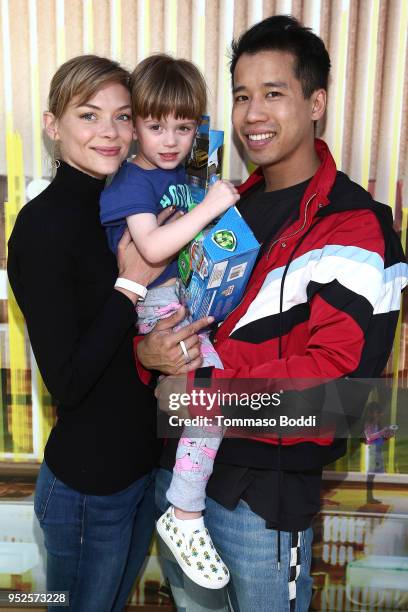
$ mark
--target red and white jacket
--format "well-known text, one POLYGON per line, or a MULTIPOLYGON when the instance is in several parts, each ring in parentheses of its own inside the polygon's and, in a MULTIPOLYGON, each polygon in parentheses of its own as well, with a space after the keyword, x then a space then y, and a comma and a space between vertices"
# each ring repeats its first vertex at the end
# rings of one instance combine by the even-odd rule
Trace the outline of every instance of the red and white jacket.
MULTIPOLYGON (((301 201, 299 217, 269 246, 253 272, 241 303, 226 319, 215 334, 215 346, 224 366, 224 370, 205 368, 190 374, 190 387, 194 387, 194 381, 211 375, 205 386, 214 390, 223 379, 276 379, 278 391, 284 380, 335 379, 347 376, 361 378, 381 376, 391 350, 397 322, 402 290, 407 284, 408 270, 400 242, 392 227, 392 216, 390 208, 375 202, 367 192, 342 173, 337 172, 334 160, 326 144, 316 139, 315 146, 322 163, 308 186, 301 201)), ((328 446, 333 441, 330 436, 315 438, 284 438, 281 443, 288 445, 306 441, 328 446)), ((262 171, 258 170, 240 188, 241 198, 253 186, 263 181, 262 171)), ((272 437, 266 442, 276 443, 278 438, 272 437)))

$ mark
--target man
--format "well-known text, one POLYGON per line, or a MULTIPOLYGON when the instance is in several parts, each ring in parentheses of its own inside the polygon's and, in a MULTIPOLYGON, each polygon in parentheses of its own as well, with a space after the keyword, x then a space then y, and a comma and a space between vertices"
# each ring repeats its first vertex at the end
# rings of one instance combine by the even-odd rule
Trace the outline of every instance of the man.
MULTIPOLYGON (((381 374, 390 353, 400 304, 400 293, 407 281, 407 270, 399 240, 393 231, 391 210, 374 202, 369 194, 337 169, 326 143, 314 139, 315 124, 325 113, 330 60, 322 41, 292 17, 277 16, 268 18, 245 32, 232 48, 233 125, 237 135, 257 170, 241 187, 240 210, 263 247, 243 300, 218 329, 214 340, 225 370, 205 368, 189 374, 189 388, 205 378, 205 387, 215 389, 221 379, 335 379, 347 376, 375 377, 381 374)), ((231 576, 229 594, 234 612, 308 610, 312 584, 310 569, 313 518, 319 510, 322 466, 344 454, 344 446, 329 435, 320 439, 225 439, 221 445, 207 490, 206 524, 231 576)), ((175 320, 171 319, 139 347, 139 357, 145 366, 171 371, 160 367, 154 352, 159 340, 171 351, 177 351, 169 327, 175 320)), ((186 597, 183 603, 188 610, 226 609, 218 594, 211 605, 186 597)), ((162 467, 172 470, 176 440, 169 440, 162 459, 162 467)), ((163 496, 170 479, 170 472, 163 469, 158 478, 159 501, 163 509, 163 496)), ((178 602, 181 598, 173 575, 170 579, 178 602)))

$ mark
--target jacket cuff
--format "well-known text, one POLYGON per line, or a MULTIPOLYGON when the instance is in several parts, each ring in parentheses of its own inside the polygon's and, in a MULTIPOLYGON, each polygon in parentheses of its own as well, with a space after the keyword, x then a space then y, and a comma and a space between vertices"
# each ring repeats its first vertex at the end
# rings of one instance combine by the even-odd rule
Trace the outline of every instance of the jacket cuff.
POLYGON ((211 411, 208 399, 208 394, 214 396, 219 388, 220 382, 215 375, 215 368, 212 366, 199 368, 187 374, 187 386, 186 390, 190 397, 189 413, 192 417, 199 416, 205 416, 209 417, 222 414, 222 410, 217 401, 211 403, 211 411))

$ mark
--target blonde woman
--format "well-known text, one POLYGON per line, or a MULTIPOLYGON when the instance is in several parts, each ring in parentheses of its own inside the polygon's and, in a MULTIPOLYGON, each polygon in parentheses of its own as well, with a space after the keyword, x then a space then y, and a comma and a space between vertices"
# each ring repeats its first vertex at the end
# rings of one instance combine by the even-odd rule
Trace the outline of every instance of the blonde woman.
MULTIPOLYGON (((122 610, 146 554, 154 524, 152 474, 160 447, 155 433, 156 407, 152 392, 139 381, 134 364, 135 304, 163 268, 146 266, 126 233, 119 246, 117 262, 109 248, 99 218, 99 199, 107 175, 115 172, 127 155, 133 132, 127 71, 108 59, 90 55, 73 58, 59 68, 51 82, 48 111, 44 113, 44 128, 58 150, 56 175, 49 187, 20 211, 9 244, 8 274, 13 291, 25 318, 32 347, 46 385, 57 404, 57 421, 50 434, 36 487, 35 511, 43 531, 47 553, 47 588, 51 591, 69 591, 70 609, 76 612, 118 612, 122 610)), ((193 366, 200 362, 198 339, 190 335, 200 324, 181 331, 179 340, 186 339, 197 359, 193 366)))

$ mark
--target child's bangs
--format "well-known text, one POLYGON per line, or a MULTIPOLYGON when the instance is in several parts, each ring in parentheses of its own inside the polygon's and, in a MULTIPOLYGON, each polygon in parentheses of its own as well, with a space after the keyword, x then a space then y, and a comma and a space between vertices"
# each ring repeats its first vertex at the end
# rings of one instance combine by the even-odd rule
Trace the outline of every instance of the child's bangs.
POLYGON ((200 120, 202 113, 202 105, 200 100, 194 93, 193 88, 183 79, 166 79, 160 83, 160 82, 151 83, 143 92, 139 91, 137 97, 137 101, 135 111, 137 115, 143 118, 151 117, 155 119, 161 119, 173 114, 177 118, 182 118, 200 120))

